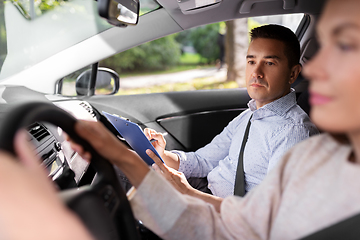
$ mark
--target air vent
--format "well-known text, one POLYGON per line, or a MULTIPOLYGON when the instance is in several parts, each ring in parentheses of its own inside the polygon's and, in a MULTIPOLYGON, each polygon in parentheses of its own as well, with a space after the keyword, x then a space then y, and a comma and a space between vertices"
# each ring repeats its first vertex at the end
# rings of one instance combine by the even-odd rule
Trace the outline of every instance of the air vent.
POLYGON ((47 136, 50 136, 50 134, 46 128, 42 125, 38 123, 33 123, 29 128, 29 133, 39 142, 47 136))
POLYGON ((80 105, 81 106, 88 112, 92 115, 93 118, 96 118, 96 115, 92 107, 89 103, 85 102, 81 102, 80 105))

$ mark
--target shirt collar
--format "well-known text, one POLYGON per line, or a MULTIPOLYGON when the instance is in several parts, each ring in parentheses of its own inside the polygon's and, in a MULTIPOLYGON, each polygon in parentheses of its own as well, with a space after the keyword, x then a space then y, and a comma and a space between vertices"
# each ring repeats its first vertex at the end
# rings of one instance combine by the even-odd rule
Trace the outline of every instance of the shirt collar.
POLYGON ((258 119, 274 115, 277 115, 282 116, 286 114, 289 109, 296 105, 296 95, 295 90, 291 88, 289 93, 286 95, 270 103, 269 103, 258 109, 256 109, 256 104, 254 99, 250 100, 248 104, 248 106, 252 112, 253 114, 253 119, 258 119))

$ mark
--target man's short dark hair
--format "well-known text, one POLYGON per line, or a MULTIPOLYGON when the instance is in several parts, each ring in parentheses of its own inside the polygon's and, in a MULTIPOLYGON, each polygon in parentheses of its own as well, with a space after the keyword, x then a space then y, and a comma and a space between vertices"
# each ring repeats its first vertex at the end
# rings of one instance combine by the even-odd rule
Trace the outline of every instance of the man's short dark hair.
POLYGON ((298 64, 299 64, 300 56, 300 45, 298 40, 295 34, 289 29, 285 27, 278 25, 271 24, 269 25, 265 25, 252 29, 250 33, 251 41, 252 41, 258 38, 274 39, 283 42, 285 46, 285 56, 287 57, 290 68, 298 64))

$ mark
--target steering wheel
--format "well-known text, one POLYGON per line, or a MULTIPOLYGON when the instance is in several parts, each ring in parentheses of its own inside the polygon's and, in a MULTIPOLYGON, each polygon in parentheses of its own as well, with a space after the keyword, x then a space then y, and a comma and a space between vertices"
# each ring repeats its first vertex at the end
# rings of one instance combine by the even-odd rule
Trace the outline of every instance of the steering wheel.
POLYGON ((51 123, 61 128, 75 141, 83 146, 92 156, 91 164, 98 174, 95 180, 91 185, 81 187, 77 189, 72 189, 59 192, 60 197, 63 199, 64 203, 80 217, 87 228, 97 239, 126 240, 136 240, 140 239, 136 226, 135 220, 129 203, 125 193, 119 183, 112 165, 106 160, 101 157, 88 143, 78 136, 74 129, 77 120, 70 114, 50 103, 40 102, 34 102, 21 105, 13 109, 7 116, 0 127, 0 148, 9 152, 15 155, 13 143, 16 132, 22 128, 26 128, 31 124, 38 121, 51 123))

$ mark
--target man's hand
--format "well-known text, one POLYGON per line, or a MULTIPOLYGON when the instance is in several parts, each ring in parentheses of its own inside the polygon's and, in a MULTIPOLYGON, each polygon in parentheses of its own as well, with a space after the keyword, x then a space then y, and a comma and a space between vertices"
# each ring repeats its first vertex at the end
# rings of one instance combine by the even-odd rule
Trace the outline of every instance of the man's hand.
POLYGON ((65 207, 58 197, 55 187, 48 178, 45 170, 41 165, 27 139, 27 133, 23 131, 18 133, 15 138, 15 149, 19 159, 16 159, 7 153, 0 151, 0 230, 0 239, 93 239, 78 218, 65 207), (67 231, 59 231, 59 226, 67 231))
POLYGON ((180 161, 177 155, 178 154, 173 153, 169 151, 165 150, 166 142, 165 138, 164 137, 161 133, 159 133, 154 130, 149 128, 144 128, 144 133, 149 140, 154 139, 158 140, 152 143, 154 147, 166 164, 170 167, 176 170, 178 170, 180 165, 180 161))
POLYGON ((164 137, 161 133, 157 132, 154 130, 149 128, 145 128, 144 131, 145 136, 150 140, 154 139, 157 141, 152 142, 152 144, 161 157, 163 158, 166 145, 166 141, 164 137))
POLYGON ((222 198, 205 193, 193 188, 188 182, 186 178, 183 173, 177 171, 163 164, 161 160, 149 149, 145 152, 154 160, 155 164, 152 166, 158 173, 162 175, 180 192, 184 194, 192 196, 200 199, 213 205, 218 212, 220 212, 220 206, 223 199, 222 198))

